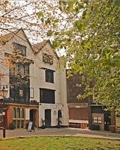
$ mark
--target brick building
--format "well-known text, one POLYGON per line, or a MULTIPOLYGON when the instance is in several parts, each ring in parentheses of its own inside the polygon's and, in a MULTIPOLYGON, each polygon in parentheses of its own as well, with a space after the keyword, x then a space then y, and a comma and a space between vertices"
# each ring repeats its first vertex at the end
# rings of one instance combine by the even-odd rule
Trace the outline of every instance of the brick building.
POLYGON ((74 74, 68 78, 67 79, 67 98, 69 114, 69 126, 74 127, 86 129, 84 128, 93 128, 94 124, 95 126, 99 125, 100 130, 107 130, 109 129, 110 121, 110 112, 104 110, 103 106, 101 105, 97 105, 97 104, 92 102, 92 98, 90 97, 86 98, 83 100, 78 99, 77 96, 84 93, 84 86, 80 87, 76 85, 81 84, 81 74, 77 73, 79 74, 74 74))

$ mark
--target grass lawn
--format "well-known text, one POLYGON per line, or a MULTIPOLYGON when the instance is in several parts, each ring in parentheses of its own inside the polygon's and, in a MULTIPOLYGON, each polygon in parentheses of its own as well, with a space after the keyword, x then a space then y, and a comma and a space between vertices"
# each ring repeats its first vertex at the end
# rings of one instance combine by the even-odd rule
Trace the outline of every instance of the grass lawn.
POLYGON ((95 138, 71 137, 52 137, 48 136, 46 137, 30 137, 22 138, 4 139, 0 139, 0 150, 120 150, 120 140, 115 140, 101 139, 95 138))

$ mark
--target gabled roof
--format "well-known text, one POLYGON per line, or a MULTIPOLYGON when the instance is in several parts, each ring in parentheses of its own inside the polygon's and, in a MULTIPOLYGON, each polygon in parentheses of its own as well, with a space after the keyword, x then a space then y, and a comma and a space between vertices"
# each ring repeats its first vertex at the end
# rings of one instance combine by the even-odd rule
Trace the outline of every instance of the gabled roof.
POLYGON ((28 39, 28 38, 25 33, 23 29, 21 28, 13 32, 11 30, 11 33, 6 34, 2 36, 0 36, 0 44, 1 42, 4 46, 6 43, 7 42, 13 38, 15 37, 13 36, 17 36, 22 39, 23 38, 18 35, 18 34, 21 30, 26 39, 26 42, 28 42, 30 46, 34 53, 34 50, 29 40, 28 39))
POLYGON ((7 42, 13 38, 20 30, 20 29, 13 32, 0 36, 0 43, 3 45, 7 44, 5 43, 7 42))
MULTIPOLYGON (((41 42, 34 45, 33 44, 34 54, 36 54, 37 55, 44 47, 46 44, 49 44, 51 48, 51 44, 49 40, 45 40, 41 42)), ((57 58, 58 60, 59 58, 56 52, 53 50, 54 53, 57 58)))
POLYGON ((34 53, 37 54, 41 51, 44 46, 49 42, 45 40, 41 42, 33 45, 34 53))

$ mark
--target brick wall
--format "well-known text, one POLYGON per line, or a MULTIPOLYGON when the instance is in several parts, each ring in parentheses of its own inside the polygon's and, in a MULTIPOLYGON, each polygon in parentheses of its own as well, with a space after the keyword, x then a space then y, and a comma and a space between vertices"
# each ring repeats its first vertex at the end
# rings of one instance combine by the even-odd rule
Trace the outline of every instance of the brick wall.
POLYGON ((88 107, 84 108, 69 108, 69 119, 78 120, 88 120, 88 107))
POLYGON ((69 77, 68 79, 67 77, 67 102, 70 103, 84 103, 88 102, 88 100, 90 99, 86 98, 84 100, 80 100, 76 97, 80 94, 83 94, 84 93, 84 89, 85 87, 84 86, 80 87, 76 86, 79 84, 81 84, 81 80, 82 76, 81 74, 74 74, 74 75, 69 77))
MULTIPOLYGON (((36 118, 39 118, 38 106, 33 106, 31 105, 27 106, 28 105, 15 104, 11 105, 13 104, 9 105, 9 106, 6 112, 6 128, 9 128, 10 123, 13 121, 12 112, 13 108, 20 108, 21 110, 21 108, 25 110, 27 109, 25 108, 29 108, 29 111, 32 109, 36 111, 35 116, 35 124, 38 128, 38 119, 36 118)), ((26 114, 25 115, 26 110, 24 113, 24 118, 20 119, 22 118, 14 118, 14 120, 23 120, 24 122, 24 128, 26 128, 26 124, 27 124, 29 120, 26 120, 26 116, 25 118, 26 114)))

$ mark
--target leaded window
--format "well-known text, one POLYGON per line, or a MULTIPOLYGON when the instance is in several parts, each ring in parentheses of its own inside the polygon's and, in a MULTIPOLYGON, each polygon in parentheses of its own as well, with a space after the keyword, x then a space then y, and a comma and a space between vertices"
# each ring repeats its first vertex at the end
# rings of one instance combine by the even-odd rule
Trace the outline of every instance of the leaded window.
POLYGON ((19 44, 14 42, 13 45, 14 51, 19 53, 20 54, 24 56, 26 56, 26 46, 19 44))

